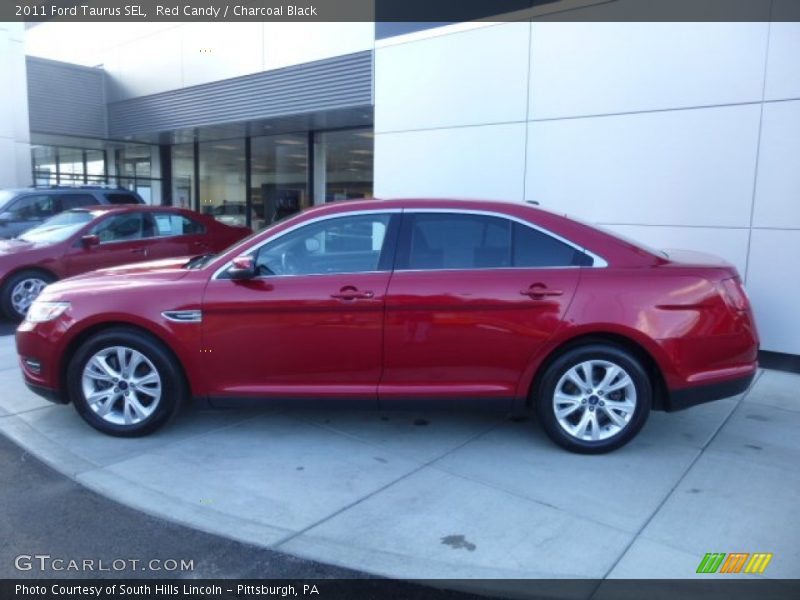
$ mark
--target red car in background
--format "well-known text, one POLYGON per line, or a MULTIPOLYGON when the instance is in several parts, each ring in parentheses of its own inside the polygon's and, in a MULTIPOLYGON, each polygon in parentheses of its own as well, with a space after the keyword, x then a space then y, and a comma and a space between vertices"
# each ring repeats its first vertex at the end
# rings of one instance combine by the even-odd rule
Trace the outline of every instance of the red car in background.
POLYGON ((366 406, 388 408, 407 398, 426 405, 442 399, 457 410, 480 398, 503 410, 526 405, 534 408, 548 436, 567 449, 588 453, 606 452, 625 444, 639 432, 651 409, 671 411, 740 393, 748 388, 757 370, 758 339, 751 309, 735 267, 717 258, 691 252, 657 252, 571 219, 521 203, 433 200, 371 200, 328 204, 289 218, 216 256, 107 270, 50 285, 33 304, 15 339, 25 379, 30 388, 55 402, 72 402, 89 425, 115 436, 143 435, 160 427, 191 397, 215 407, 250 401, 354 398, 366 406))
POLYGON ((34 300, 46 285, 58 280, 98 269, 141 261, 218 252, 252 233, 247 228, 226 226, 212 218, 185 209, 139 205, 99 206, 69 210, 59 214, 14 239, 0 241, 0 310, 9 319, 21 320, 34 300))

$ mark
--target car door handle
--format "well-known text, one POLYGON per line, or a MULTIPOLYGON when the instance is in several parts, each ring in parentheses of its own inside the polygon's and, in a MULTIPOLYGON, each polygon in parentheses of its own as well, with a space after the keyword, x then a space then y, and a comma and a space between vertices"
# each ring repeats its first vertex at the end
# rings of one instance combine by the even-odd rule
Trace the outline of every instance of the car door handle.
POLYGON ((545 297, 554 297, 563 295, 563 290, 549 289, 543 284, 533 284, 527 289, 520 291, 520 294, 527 296, 534 299, 537 299, 545 297))
POLYGON ((136 254, 140 254, 146 256, 148 252, 147 248, 140 248, 136 249, 131 249, 130 252, 136 254))
POLYGON ((337 293, 331 294, 331 297, 336 299, 343 300, 370 299, 374 298, 374 292, 370 291, 360 291, 356 288, 351 286, 345 286, 337 293))

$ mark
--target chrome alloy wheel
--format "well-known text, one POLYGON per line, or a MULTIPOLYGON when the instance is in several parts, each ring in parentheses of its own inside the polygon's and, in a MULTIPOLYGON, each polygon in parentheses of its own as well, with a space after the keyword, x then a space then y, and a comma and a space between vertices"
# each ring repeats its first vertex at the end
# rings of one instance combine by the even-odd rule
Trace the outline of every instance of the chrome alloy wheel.
POLYGON ((636 408, 637 400, 636 388, 630 375, 620 366, 607 360, 589 360, 580 363, 567 370, 557 383, 553 399, 553 406, 556 419, 562 429, 571 436, 582 441, 596 441, 605 440, 618 434, 628 426, 636 408))
POLYGON ((20 280, 11 291, 11 303, 13 308, 20 316, 24 317, 33 302, 47 285, 47 282, 38 278, 33 277, 20 280))
POLYGON ((161 377, 153 363, 142 353, 129 347, 115 346, 102 349, 93 355, 87 362, 82 374, 82 391, 87 404, 102 420, 115 425, 132 425, 140 423, 152 415, 160 403, 162 394, 162 384, 161 377))

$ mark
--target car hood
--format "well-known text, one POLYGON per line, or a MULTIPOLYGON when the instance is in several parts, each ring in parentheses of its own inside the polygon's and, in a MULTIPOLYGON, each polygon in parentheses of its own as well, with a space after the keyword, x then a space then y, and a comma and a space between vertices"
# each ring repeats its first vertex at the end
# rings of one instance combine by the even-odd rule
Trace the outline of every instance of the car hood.
POLYGON ((140 276, 146 279, 164 279, 173 280, 178 279, 186 275, 187 270, 183 268, 185 264, 191 260, 192 256, 170 258, 136 263, 106 268, 87 273, 72 279, 107 277, 118 277, 123 276, 127 277, 136 276, 140 276))
POLYGON ((0 241, 0 256, 18 254, 52 246, 52 242, 43 243, 41 242, 36 243, 15 239, 4 239, 0 241))
POLYGON ((48 286, 43 293, 43 299, 53 299, 76 292, 94 293, 105 290, 134 288, 161 283, 165 283, 180 280, 190 272, 182 267, 189 261, 191 257, 183 257, 144 262, 98 270, 59 281, 48 286))

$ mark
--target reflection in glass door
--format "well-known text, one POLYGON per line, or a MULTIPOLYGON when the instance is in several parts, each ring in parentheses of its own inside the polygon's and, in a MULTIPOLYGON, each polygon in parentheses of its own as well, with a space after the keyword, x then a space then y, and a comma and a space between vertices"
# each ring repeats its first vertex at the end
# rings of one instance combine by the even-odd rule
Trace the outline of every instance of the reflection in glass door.
POLYGON ((321 204, 333 201, 373 197, 374 136, 371 129, 361 129, 324 132, 318 132, 315 136, 314 161, 314 204, 321 204))
POLYGON ((251 138, 251 181, 249 195, 251 206, 252 229, 256 231, 275 222, 300 211, 309 205, 308 190, 308 151, 307 134, 288 134, 273 136, 251 138))

